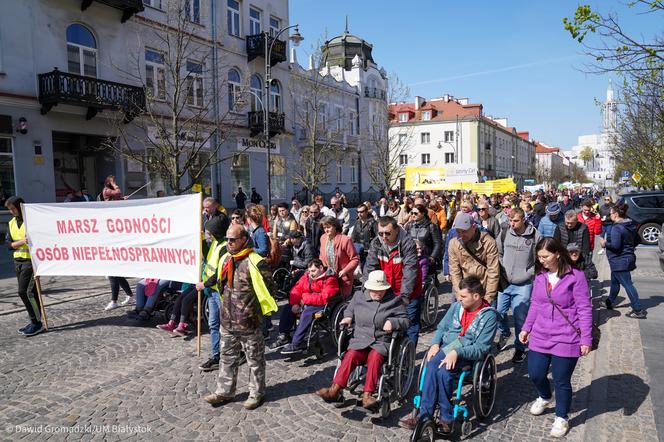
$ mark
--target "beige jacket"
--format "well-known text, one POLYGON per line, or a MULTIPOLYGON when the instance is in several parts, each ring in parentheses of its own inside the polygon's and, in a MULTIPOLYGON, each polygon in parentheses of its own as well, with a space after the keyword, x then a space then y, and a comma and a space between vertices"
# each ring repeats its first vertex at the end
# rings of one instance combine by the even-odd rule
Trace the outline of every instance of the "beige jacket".
POLYGON ((455 295, 457 293, 460 281, 465 277, 473 275, 479 277, 486 291, 485 299, 490 303, 496 298, 499 284, 500 274, 500 262, 495 240, 487 232, 480 232, 479 240, 475 243, 470 243, 469 248, 474 251, 475 255, 486 263, 486 268, 477 262, 464 248, 456 237, 451 240, 448 247, 449 263, 449 272, 455 295))

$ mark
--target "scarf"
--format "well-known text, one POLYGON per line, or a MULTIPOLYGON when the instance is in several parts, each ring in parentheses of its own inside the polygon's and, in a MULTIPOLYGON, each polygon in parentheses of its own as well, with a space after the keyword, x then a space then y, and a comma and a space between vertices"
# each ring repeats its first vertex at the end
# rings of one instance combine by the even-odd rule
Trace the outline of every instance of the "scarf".
POLYGON ((227 280, 229 287, 233 280, 233 272, 234 266, 236 261, 241 261, 246 258, 249 254, 253 252, 253 248, 249 247, 244 249, 236 254, 229 253, 231 257, 230 259, 226 261, 222 270, 222 281, 227 280))

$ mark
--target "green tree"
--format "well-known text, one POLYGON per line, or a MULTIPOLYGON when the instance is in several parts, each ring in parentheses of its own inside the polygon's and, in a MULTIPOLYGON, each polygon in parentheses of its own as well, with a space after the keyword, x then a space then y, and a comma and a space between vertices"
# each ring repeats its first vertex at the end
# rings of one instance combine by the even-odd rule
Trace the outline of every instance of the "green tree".
POLYGON ((594 158, 594 154, 593 149, 589 146, 584 146, 579 155, 579 159, 587 163, 593 160, 594 158))

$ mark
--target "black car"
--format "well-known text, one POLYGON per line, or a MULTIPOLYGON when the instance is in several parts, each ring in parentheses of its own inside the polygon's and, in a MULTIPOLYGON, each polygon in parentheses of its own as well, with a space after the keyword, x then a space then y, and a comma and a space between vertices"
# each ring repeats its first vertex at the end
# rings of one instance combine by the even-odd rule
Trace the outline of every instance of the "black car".
POLYGON ((623 194, 620 198, 628 205, 628 209, 627 216, 633 220, 639 227, 638 231, 643 244, 652 245, 657 244, 659 238, 662 233, 662 225, 664 222, 664 191, 652 191, 648 192, 632 192, 623 194))
MULTIPOLYGON (((659 240, 658 239, 659 255, 659 260, 662 271, 664 271, 664 234, 660 233, 659 240)), ((662 226, 662 231, 664 231, 664 223, 662 226)))

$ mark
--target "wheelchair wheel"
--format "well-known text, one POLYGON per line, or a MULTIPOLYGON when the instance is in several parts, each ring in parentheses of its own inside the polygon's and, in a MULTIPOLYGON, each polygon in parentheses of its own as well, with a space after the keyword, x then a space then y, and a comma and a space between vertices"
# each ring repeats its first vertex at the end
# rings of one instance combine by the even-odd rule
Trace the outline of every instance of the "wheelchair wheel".
POLYGON ((396 393, 397 399, 401 401, 407 396, 411 389, 414 377, 415 367, 415 347, 412 341, 404 336, 397 356, 396 389, 396 393))
POLYGON ((382 419, 386 419, 389 415, 390 411, 390 403, 389 398, 382 398, 380 402, 379 415, 382 419))
POLYGON ((479 420, 487 418, 492 411, 495 401, 497 385, 497 377, 495 357, 490 353, 485 358, 481 364, 476 369, 473 378, 473 407, 475 415, 479 420))
POLYGON ((275 270, 272 275, 272 279, 277 287, 277 293, 275 297, 278 299, 284 299, 288 298, 288 287, 285 287, 288 285, 290 276, 290 271, 283 267, 282 267, 275 270))
POLYGON ((349 303, 349 301, 343 301, 334 307, 330 316, 331 324, 332 331, 335 344, 339 343, 339 337, 341 333, 340 323, 343 318, 343 314, 345 310, 349 303))
POLYGON ((436 435, 436 430, 434 422, 430 417, 420 419, 415 428, 411 436, 410 441, 413 442, 434 442, 436 435))
POLYGON ((434 325, 438 315, 439 299, 439 294, 434 282, 431 281, 427 284, 423 299, 421 318, 422 325, 424 328, 428 328, 434 325))

